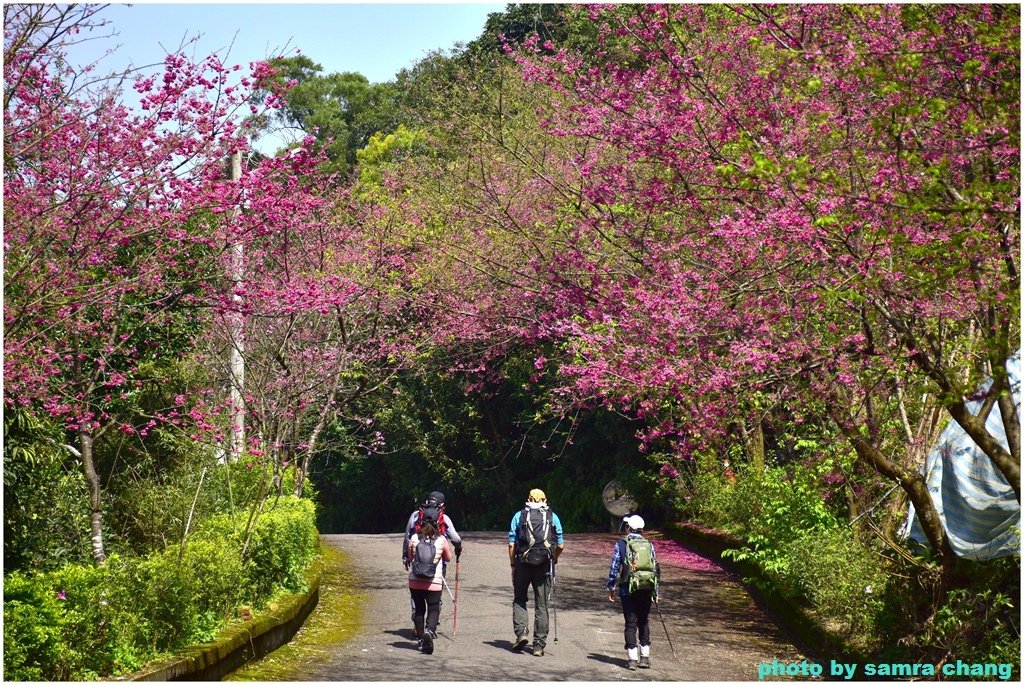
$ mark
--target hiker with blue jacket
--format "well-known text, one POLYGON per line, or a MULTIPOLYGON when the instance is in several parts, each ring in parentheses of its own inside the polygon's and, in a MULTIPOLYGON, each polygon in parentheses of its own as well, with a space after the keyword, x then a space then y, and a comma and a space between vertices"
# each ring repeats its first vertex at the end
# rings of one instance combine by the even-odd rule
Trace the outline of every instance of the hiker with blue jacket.
MULTIPOLYGON (((454 552, 454 556, 457 562, 462 554, 462 540, 451 519, 444 511, 445 495, 439 491, 431 491, 423 504, 411 513, 407 522, 402 550, 402 558, 404 567, 407 571, 410 565, 409 544, 412 537, 423 523, 427 521, 433 521, 438 530, 439 534, 448 539, 454 552)), ((412 631, 413 638, 419 639, 423 632, 415 627, 415 605, 412 609, 414 624, 412 631)), ((441 564, 441 574, 443 579, 447 570, 446 561, 441 564)))
POLYGON ((432 521, 425 521, 411 537, 408 544, 409 571, 408 584, 414 609, 413 619, 416 632, 420 636, 418 646, 420 651, 425 654, 433 653, 433 644, 437 637, 436 631, 439 622, 442 590, 444 584, 442 567, 445 561, 450 561, 453 555, 451 546, 446 538, 432 521))
POLYGON ((624 636, 627 655, 626 669, 651 668, 649 616, 652 604, 658 601, 658 582, 660 571, 653 544, 643 536, 644 520, 638 515, 629 515, 622 520, 628 531, 626 536, 616 542, 613 550, 606 588, 610 602, 615 602, 616 595, 620 598, 625 622, 624 636))
POLYGON ((539 489, 531 489, 524 508, 512 517, 508 538, 508 549, 514 593, 513 612, 513 629, 516 637, 512 650, 520 653, 528 643, 528 611, 526 607, 528 587, 532 586, 534 595, 534 632, 532 654, 539 657, 544 655, 549 624, 548 607, 552 586, 554 567, 564 548, 563 530, 558 516, 549 508, 545 493, 539 489))

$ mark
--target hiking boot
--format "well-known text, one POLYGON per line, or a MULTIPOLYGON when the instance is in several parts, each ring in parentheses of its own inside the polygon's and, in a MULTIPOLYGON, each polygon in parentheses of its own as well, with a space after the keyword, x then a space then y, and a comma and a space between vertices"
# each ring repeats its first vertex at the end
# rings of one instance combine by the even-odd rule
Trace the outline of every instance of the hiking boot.
POLYGON ((540 657, 544 656, 544 646, 540 645, 534 644, 532 651, 533 656, 540 657))
POLYGON ((434 645, 433 643, 434 637, 431 633, 431 631, 426 631, 423 636, 421 643, 421 649, 422 653, 427 654, 432 654, 434 650, 434 645))
POLYGON ((649 656, 640 656, 638 664, 639 668, 651 668, 651 662, 649 656))
POLYGON ((514 644, 511 651, 517 652, 521 652, 529 642, 526 633, 518 635, 514 644))
POLYGON ((637 670, 638 666, 638 662, 630 658, 627 662, 626 668, 632 671, 637 670))

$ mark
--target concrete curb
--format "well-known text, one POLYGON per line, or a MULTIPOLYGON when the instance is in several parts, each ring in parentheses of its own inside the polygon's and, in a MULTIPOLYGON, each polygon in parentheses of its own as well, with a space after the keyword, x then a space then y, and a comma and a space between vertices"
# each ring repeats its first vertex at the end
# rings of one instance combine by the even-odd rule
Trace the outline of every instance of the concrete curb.
MULTIPOLYGON (((764 592, 748 583, 744 583, 757 604, 769 613, 793 636, 808 655, 816 660, 840 659, 849 662, 862 662, 866 656, 854 649, 820 623, 807 609, 776 594, 764 592)), ((665 535, 713 558, 744 577, 762 577, 758 568, 751 564, 722 558, 722 552, 729 549, 738 549, 747 543, 737 536, 685 523, 672 523, 665 526, 665 535)))
POLYGON ((171 681, 178 680, 201 681, 219 680, 248 662, 264 656, 289 641, 295 634, 318 603, 322 572, 321 562, 317 559, 306 574, 308 588, 305 593, 293 595, 279 601, 277 609, 244 622, 233 624, 223 630, 216 641, 193 646, 169 659, 152 664, 137 673, 117 680, 148 681, 171 681))

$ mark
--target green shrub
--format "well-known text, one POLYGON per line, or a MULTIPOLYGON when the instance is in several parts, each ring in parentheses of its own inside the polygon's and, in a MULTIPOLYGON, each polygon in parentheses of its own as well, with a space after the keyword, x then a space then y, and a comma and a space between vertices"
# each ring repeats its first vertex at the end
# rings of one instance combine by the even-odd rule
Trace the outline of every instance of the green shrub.
POLYGON ((725 481, 721 472, 722 468, 718 458, 712 455, 700 455, 693 466, 684 473, 679 493, 675 498, 680 504, 680 513, 686 518, 720 530, 733 533, 738 532, 738 524, 733 518, 733 502, 736 497, 735 486, 725 481))
POLYGON ((967 663, 1013 664, 1015 671, 1013 680, 1020 680, 1021 651, 1020 634, 1020 558, 1015 556, 980 562, 960 560, 959 579, 963 586, 949 592, 909 641, 914 649, 922 651, 934 662, 942 660, 958 660, 967 663))
POLYGON ((188 642, 200 642, 212 640, 223 623, 224 618, 231 615, 235 607, 244 602, 244 571, 239 548, 228 547, 222 542, 198 539, 188 541, 181 564, 182 571, 192 580, 192 602, 196 611, 196 624, 188 642))
POLYGON ((743 549, 726 551, 722 556, 755 564, 772 580, 768 584, 754 578, 755 583, 768 591, 779 590, 784 596, 798 597, 801 589, 794 584, 788 546, 800 537, 812 532, 836 530, 840 524, 821 497, 817 471, 796 465, 788 469, 770 468, 761 473, 751 470, 739 474, 728 505, 730 518, 741 524, 739 533, 746 538, 748 544, 743 549))
MULTIPOLYGON (((116 532, 136 551, 151 551, 179 545, 187 530, 190 534, 199 522, 221 514, 232 515, 242 519, 243 526, 250 508, 268 494, 272 497, 277 495, 272 465, 263 458, 250 455, 233 464, 220 464, 213 454, 194 453, 179 467, 155 479, 141 479, 126 477, 119 483, 109 509, 108 521, 116 522, 116 532)), ((279 475, 281 494, 292 495, 295 487, 296 473, 295 468, 284 468, 279 475)), ((307 478, 304 482, 304 497, 313 497, 312 487, 307 478)))
POLYGON ((954 658, 967 663, 1013 664, 1019 677, 1021 647, 1019 629, 1019 611, 1015 598, 991 588, 977 592, 967 589, 958 589, 949 593, 947 600, 928 623, 918 641, 936 660, 943 658, 954 658))
POLYGON ((284 496, 259 516, 253 527, 245 556, 250 568, 259 570, 250 579, 259 596, 267 597, 272 594, 274 586, 279 586, 291 591, 300 591, 305 583, 301 574, 315 554, 318 546, 318 533, 313 522, 315 518, 315 507, 311 501, 290 496, 284 496))
POLYGON ((88 565, 71 565, 35 579, 61 591, 66 596, 63 623, 63 635, 67 645, 66 665, 71 679, 84 680, 111 673, 137 668, 155 653, 147 647, 148 623, 140 614, 140 597, 145 590, 136 574, 126 571, 137 566, 139 560, 111 555, 105 564, 99 567, 88 565))
POLYGON ((57 593, 15 571, 4 578, 4 610, 3 615, 4 655, 4 681, 38 681, 55 677, 67 679, 68 674, 62 672, 62 664, 66 663, 65 645, 62 639, 62 601, 57 593))
POLYGON ((102 566, 72 565, 31 577, 16 572, 4 577, 4 674, 6 680, 88 680, 134 671, 163 653, 212 639, 241 602, 261 606, 277 591, 302 589, 303 573, 319 548, 313 502, 287 495, 269 503, 255 521, 244 561, 241 552, 245 533, 228 513, 201 523, 183 546, 175 545, 140 558, 112 554, 102 566))
MULTIPOLYGON (((848 528, 830 528, 823 530, 813 530, 801 535, 787 545, 785 552, 789 559, 790 578, 795 591, 808 600, 820 616, 838 621, 844 627, 847 638, 862 643, 866 635, 877 635, 876 621, 885 607, 883 601, 889 577, 876 555, 860 543, 848 528)), ((860 644, 861 647, 875 648, 876 644, 860 644)))
POLYGON ((4 441, 3 446, 4 569, 7 573, 16 570, 31 571, 50 570, 68 563, 88 562, 90 546, 87 522, 90 514, 88 487, 81 469, 72 454, 61 446, 63 434, 59 425, 44 417, 35 416, 23 408, 6 407, 3 413, 4 441))

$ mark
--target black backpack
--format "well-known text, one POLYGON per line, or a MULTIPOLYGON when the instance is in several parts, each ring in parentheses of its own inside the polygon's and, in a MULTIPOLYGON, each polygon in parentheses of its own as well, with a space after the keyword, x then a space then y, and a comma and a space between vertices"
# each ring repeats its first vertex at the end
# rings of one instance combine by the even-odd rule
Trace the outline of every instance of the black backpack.
POLYGON ((415 532, 419 535, 423 524, 429 521, 433 523, 438 530, 438 534, 442 535, 446 535, 446 526, 444 516, 444 505, 434 503, 430 500, 419 507, 418 514, 414 527, 415 532))
POLYGON ((526 507, 522 512, 517 530, 518 559, 524 564, 537 566, 547 564, 552 558, 552 551, 554 536, 554 528, 552 524, 552 512, 547 508, 533 509, 526 507))
POLYGON ((432 579, 436 576, 437 558, 435 543, 435 538, 425 538, 418 541, 415 549, 415 553, 411 563, 411 569, 414 576, 421 578, 428 578, 432 579))

